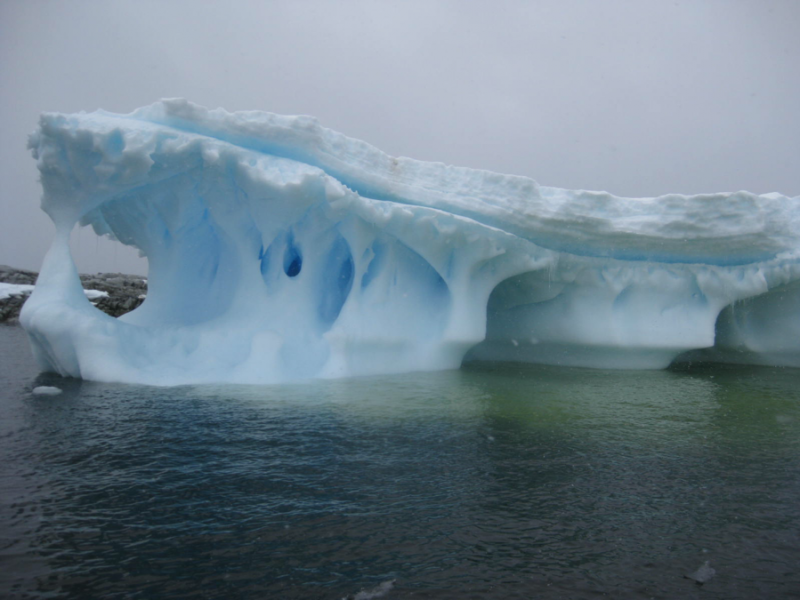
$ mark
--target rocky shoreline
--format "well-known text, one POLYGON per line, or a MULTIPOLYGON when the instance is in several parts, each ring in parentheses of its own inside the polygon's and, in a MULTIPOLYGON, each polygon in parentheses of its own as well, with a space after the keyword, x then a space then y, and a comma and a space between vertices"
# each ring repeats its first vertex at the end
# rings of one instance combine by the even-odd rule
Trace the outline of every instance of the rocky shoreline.
MULTIPOLYGON (((80 275, 82 284, 85 290, 93 290, 107 294, 90 300, 96 307, 111 316, 116 317, 131 311, 142 303, 147 292, 147 283, 145 277, 115 273, 80 275)), ((20 289, 11 292, 5 297, 0 297, 0 323, 9 324, 18 324, 20 311, 31 290, 20 289)), ((38 276, 36 272, 0 265, 0 283, 13 284, 17 286, 27 286, 34 285, 38 276)))

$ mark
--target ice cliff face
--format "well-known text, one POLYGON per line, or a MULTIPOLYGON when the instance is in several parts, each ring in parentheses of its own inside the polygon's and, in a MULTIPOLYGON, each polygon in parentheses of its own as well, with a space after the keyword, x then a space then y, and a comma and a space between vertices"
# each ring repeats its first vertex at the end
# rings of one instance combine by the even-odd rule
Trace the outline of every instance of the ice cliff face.
POLYGON ((715 357, 800 367, 800 197, 735 193, 630 199, 603 193, 545 188, 530 179, 387 156, 372 146, 321 127, 315 119, 250 112, 211 111, 182 100, 166 100, 125 115, 107 113, 45 114, 30 141, 44 187, 42 206, 56 224, 57 235, 21 319, 42 369, 87 379, 169 384, 221 381, 253 383, 459 367, 464 357, 603 367, 662 368, 685 351, 712 348, 715 357), (143 306, 117 320, 102 314, 86 300, 68 249, 69 234, 77 222, 138 248, 149 259, 148 294, 143 306))

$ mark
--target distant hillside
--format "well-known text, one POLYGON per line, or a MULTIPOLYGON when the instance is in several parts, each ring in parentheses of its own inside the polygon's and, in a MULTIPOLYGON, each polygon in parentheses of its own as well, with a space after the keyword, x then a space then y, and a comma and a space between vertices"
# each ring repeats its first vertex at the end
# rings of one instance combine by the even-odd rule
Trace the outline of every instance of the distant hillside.
MULTIPOLYGON (((108 273, 104 274, 81 275, 81 281, 87 295, 95 306, 110 316, 117 317, 134 309, 142 303, 147 292, 147 281, 140 276, 128 275, 117 273, 108 273)), ((31 292, 31 286, 35 285, 38 273, 6 266, 0 264, 0 323, 17 324, 21 308, 31 292)))

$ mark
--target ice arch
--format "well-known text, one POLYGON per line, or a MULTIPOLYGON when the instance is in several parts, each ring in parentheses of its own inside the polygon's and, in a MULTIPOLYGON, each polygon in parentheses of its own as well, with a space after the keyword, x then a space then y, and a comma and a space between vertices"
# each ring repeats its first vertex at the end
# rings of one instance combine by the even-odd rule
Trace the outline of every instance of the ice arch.
POLYGON ((182 100, 166 100, 123 116, 109 113, 45 114, 30 141, 43 180, 42 206, 56 224, 57 234, 22 318, 41 368, 88 379, 170 384, 218 381, 266 382, 459 367, 467 352, 469 357, 625 368, 663 367, 686 350, 728 346, 728 357, 800 366, 797 330, 800 317, 798 242, 800 198, 745 193, 629 199, 602 193, 545 188, 530 179, 387 156, 365 143, 323 128, 312 118, 206 109, 182 100), (70 231, 78 222, 140 249, 149 261, 149 293, 141 307, 116 321, 94 309, 83 296, 67 244, 70 231))

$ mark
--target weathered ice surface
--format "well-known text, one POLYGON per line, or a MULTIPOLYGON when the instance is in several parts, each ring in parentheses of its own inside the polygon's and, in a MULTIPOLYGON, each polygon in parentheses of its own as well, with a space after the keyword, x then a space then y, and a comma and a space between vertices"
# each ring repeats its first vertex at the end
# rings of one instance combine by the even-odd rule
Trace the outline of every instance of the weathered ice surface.
POLYGON ((22 318, 41 368, 77 377, 169 385, 192 382, 275 382, 308 378, 456 368, 467 358, 529 361, 596 367, 663 368, 684 352, 711 348, 716 358, 800 366, 800 197, 742 192, 653 198, 620 198, 607 193, 546 188, 527 178, 390 157, 370 145, 321 127, 314 118, 206 109, 182 100, 165 100, 123 116, 109 113, 45 114, 30 141, 44 187, 42 206, 56 224, 57 234, 22 318), (67 246, 71 229, 79 223, 138 248, 149 260, 148 297, 139 308, 115 320, 95 309, 84 295, 67 246))

